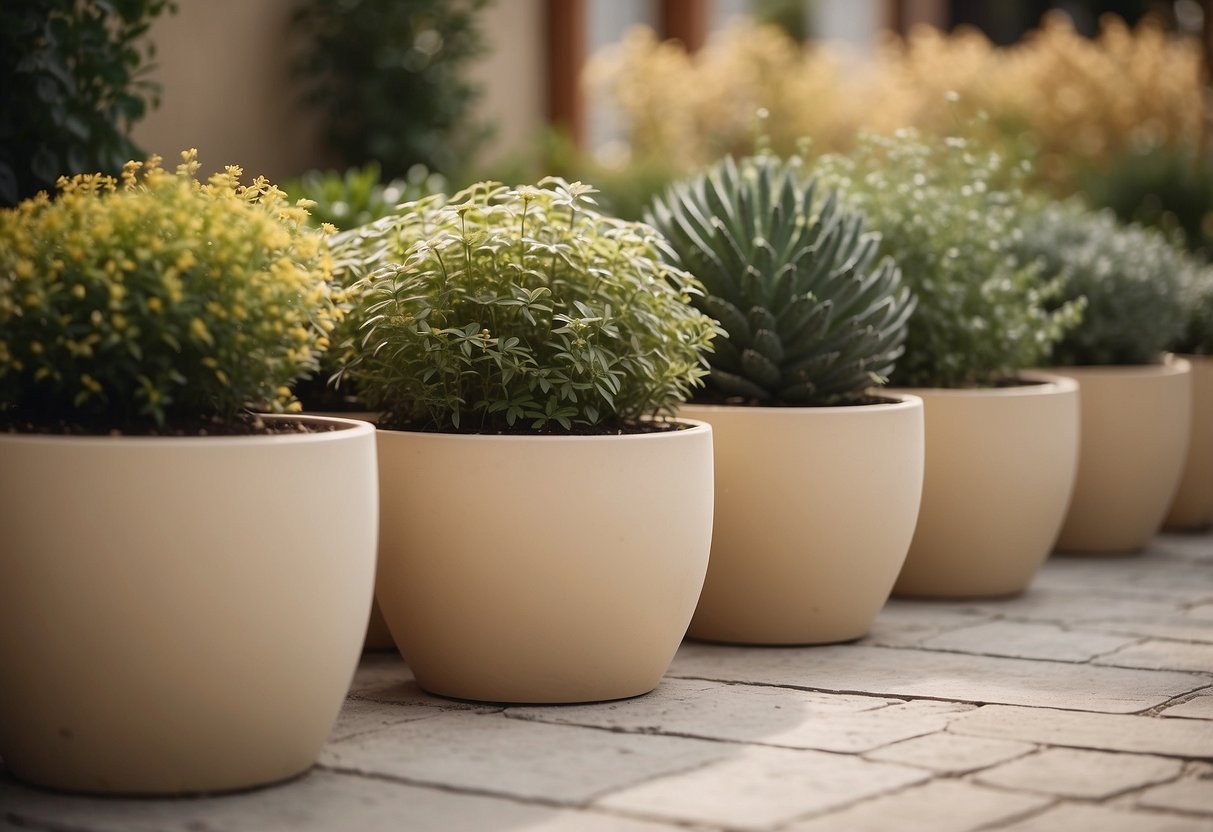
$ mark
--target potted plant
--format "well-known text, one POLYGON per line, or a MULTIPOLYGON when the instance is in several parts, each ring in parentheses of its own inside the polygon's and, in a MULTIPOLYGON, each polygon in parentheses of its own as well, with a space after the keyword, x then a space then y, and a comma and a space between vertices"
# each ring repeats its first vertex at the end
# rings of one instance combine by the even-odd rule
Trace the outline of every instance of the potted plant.
POLYGON ((715 332, 714 323, 686 302, 698 288, 692 277, 663 263, 658 233, 644 224, 623 222, 597 213, 588 186, 549 178, 536 187, 479 183, 452 197, 433 196, 402 207, 384 244, 405 250, 403 262, 379 268, 355 286, 360 334, 349 344, 338 382, 348 381, 379 418, 381 529, 376 596, 396 643, 424 690, 465 699, 516 702, 561 702, 603 700, 638 695, 657 686, 685 632, 702 585, 710 545, 712 510, 712 436, 708 425, 642 419, 672 413, 705 372, 702 356, 715 332))
POLYGON ((980 151, 964 138, 924 139, 909 130, 887 137, 867 136, 850 156, 823 156, 817 168, 882 235, 880 251, 895 258, 918 301, 907 334, 905 352, 891 375, 891 385, 922 397, 925 410, 925 467, 922 503, 914 538, 893 594, 939 597, 1000 597, 1023 591, 1052 548, 1073 483, 1077 454, 1077 393, 1073 381, 1024 372, 1044 359, 1052 343, 1078 318, 1080 302, 1068 302, 1051 312, 1044 305, 1059 289, 1057 282, 1041 281, 1037 267, 1019 261, 1010 249, 1020 231, 1018 180, 1024 172, 996 154, 980 151))
POLYGON ((1187 530, 1208 528, 1213 521, 1213 428, 1213 352, 1213 269, 1189 257, 1187 265, 1180 273, 1185 309, 1186 326, 1180 338, 1170 348, 1190 364, 1192 388, 1191 430, 1188 454, 1179 486, 1163 525, 1168 528, 1187 530))
POLYGON ((287 384, 312 368, 339 311, 332 300, 322 239, 302 226, 304 212, 261 178, 246 187, 233 166, 199 184, 192 150, 173 174, 156 160, 128 164, 120 180, 93 174, 66 180, 53 202, 45 193, 0 213, 0 663, 0 754, 11 774, 30 783, 72 791, 159 794, 246 788, 295 776, 310 767, 328 736, 355 669, 371 599, 377 508, 374 430, 363 423, 248 410, 291 411, 287 384), (316 487, 316 472, 323 470, 327 488, 316 487))
POLYGON ((716 340, 706 389, 681 413, 712 424, 716 448, 716 505, 711 557, 704 589, 688 633, 697 638, 741 643, 806 644, 851 640, 864 635, 889 596, 913 534, 922 488, 923 444, 922 403, 912 395, 868 396, 865 389, 883 382, 901 353, 913 300, 892 260, 875 261, 880 238, 865 231, 863 217, 802 179, 801 161, 763 155, 736 162, 730 157, 700 175, 673 185, 652 204, 648 220, 667 237, 682 266, 704 283, 704 294, 692 297, 697 307, 718 320, 729 338, 716 340))
POLYGON ((1054 349, 1051 359, 1055 371, 1079 381, 1082 419, 1079 468, 1072 501, 1056 547, 1065 552, 1124 553, 1139 551, 1160 527, 1182 474, 1189 436, 1191 388, 1187 361, 1164 361, 1163 351, 1180 337, 1184 323, 1183 302, 1176 276, 1184 266, 1184 257, 1159 231, 1119 223, 1110 212, 1091 212, 1075 204, 1046 203, 1028 215, 1018 250, 1023 258, 1041 262, 1047 276, 1062 281, 1064 298, 1086 297, 1087 306, 1081 325, 1067 333, 1054 349))

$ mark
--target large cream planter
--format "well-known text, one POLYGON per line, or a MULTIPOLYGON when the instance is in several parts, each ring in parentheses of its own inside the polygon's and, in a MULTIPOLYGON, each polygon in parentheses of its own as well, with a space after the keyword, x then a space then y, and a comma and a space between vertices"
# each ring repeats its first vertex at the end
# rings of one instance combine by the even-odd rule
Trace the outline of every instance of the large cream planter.
POLYGON ((376 596, 395 641, 422 688, 436 694, 482 701, 548 703, 611 700, 647 693, 659 683, 685 633, 702 586, 710 548, 713 498, 711 427, 693 423, 688 428, 671 432, 609 436, 488 436, 380 430, 381 542, 376 596))
POLYGON ((54 789, 99 793, 168 794, 222 791, 276 782, 300 774, 312 765, 332 728, 358 662, 373 587, 378 509, 374 428, 364 423, 325 419, 341 426, 332 432, 262 436, 167 438, 0 435, 0 756, 14 777, 54 789))
POLYGON ((887 600, 910 543, 918 513, 923 471, 923 408, 920 399, 907 395, 886 403, 855 406, 802 408, 687 405, 681 413, 713 425, 716 457, 716 507, 712 551, 705 585, 688 635, 723 642, 762 644, 810 644, 846 641, 863 636, 887 600))
POLYGON ((1053 369, 1078 381, 1082 400, 1082 436, 1079 468, 1073 498, 1056 547, 1058 551, 1094 554, 1122 554, 1140 551, 1161 526, 1182 474, 1189 442, 1192 389, 1188 362, 1178 359, 1155 365, 1071 367, 1053 369))
POLYGON ((1072 380, 1034 373, 1021 375, 1025 381, 1038 382, 1016 386, 979 389, 912 389, 924 401, 926 437, 924 488, 918 523, 906 561, 894 587, 894 595, 945 598, 1007 597, 1024 591, 1051 551, 1066 511, 1075 476, 1078 454, 1079 404, 1077 386, 1072 380))
POLYGON ((1181 530, 1203 529, 1213 524, 1213 356, 1183 355, 1191 367, 1192 396, 1190 441, 1186 460, 1178 489, 1164 522, 1166 528, 1181 530))

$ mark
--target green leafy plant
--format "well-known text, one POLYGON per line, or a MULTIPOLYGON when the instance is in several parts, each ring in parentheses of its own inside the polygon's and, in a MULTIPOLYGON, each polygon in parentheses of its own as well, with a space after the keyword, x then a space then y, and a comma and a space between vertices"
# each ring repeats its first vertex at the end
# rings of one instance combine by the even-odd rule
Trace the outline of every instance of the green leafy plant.
POLYGON ((1084 181, 1084 196, 1096 207, 1109 207, 1121 220, 1159 228, 1170 234, 1180 233, 1187 248, 1207 259, 1213 259, 1213 160, 1205 154, 1161 146, 1146 152, 1124 154, 1104 169, 1088 175, 1084 181))
POLYGON ((160 167, 158 158, 127 164, 120 180, 94 173, 63 181, 54 202, 45 193, 0 212, 0 421, 11 427, 86 432, 153 433, 235 423, 243 407, 291 410, 290 382, 317 367, 317 358, 339 313, 333 302, 322 238, 304 226, 305 210, 289 204, 281 192, 260 177, 245 187, 235 166, 198 183, 195 152, 188 151, 174 174, 160 167))
POLYGON ((349 346, 338 380, 350 377, 367 406, 387 413, 383 424, 442 430, 493 432, 524 428, 541 431, 612 428, 646 415, 671 414, 706 372, 703 355, 716 331, 714 323, 688 303, 699 287, 694 278, 664 262, 661 237, 652 227, 604 216, 595 210, 589 186, 548 178, 535 187, 510 188, 493 182, 478 183, 450 198, 437 195, 403 207, 397 217, 378 223, 375 235, 389 260, 403 250, 401 260, 379 268, 357 284, 354 315, 362 330, 349 346))
POLYGON ((1180 353, 1213 356, 1213 268, 1190 258, 1186 266, 1180 273, 1179 277, 1185 312, 1185 326, 1179 337, 1169 346, 1170 350, 1180 353))
POLYGON ((716 342, 708 384, 724 395, 777 404, 831 404, 859 398, 868 385, 884 383, 902 351, 913 302, 892 259, 875 262, 880 236, 865 232, 863 215, 840 205, 834 192, 817 202, 817 182, 802 183, 801 160, 785 163, 772 156, 759 156, 735 163, 731 156, 699 176, 672 186, 653 205, 648 220, 668 237, 683 266, 704 284, 705 294, 694 299, 701 310, 719 320, 729 337, 716 342))
POLYGON ((149 103, 158 104, 159 87, 146 77, 155 46, 142 41, 153 19, 176 6, 169 0, 13 0, 0 5, 0 87, 5 101, 0 111, 0 205, 10 206, 43 190, 51 190, 59 176, 97 170, 117 175, 126 159, 141 156, 128 137, 132 125, 144 116, 149 103))
POLYGON ((405 177, 383 182, 379 162, 372 161, 361 167, 348 168, 345 172, 312 170, 295 180, 283 183, 282 190, 293 199, 306 199, 309 203, 309 223, 317 228, 327 224, 337 229, 348 229, 364 225, 390 214, 398 204, 442 192, 446 189, 446 178, 420 164, 410 167, 405 177))
POLYGON ((328 144, 350 165, 377 159, 388 177, 403 177, 415 163, 449 174, 461 170, 489 132, 468 116, 480 90, 464 76, 468 62, 485 51, 477 16, 488 0, 392 0, 303 0, 294 17, 295 27, 308 43, 296 66, 310 83, 304 102, 325 114, 328 144))
POLYGON ((1153 364, 1181 335, 1185 323, 1183 300, 1178 274, 1190 265, 1185 255, 1160 232, 1134 225, 1122 225, 1110 211, 1091 212, 1074 203, 1043 203, 1025 217, 1024 234, 1015 247, 1023 260, 1039 262, 1047 279, 1061 281, 1063 300, 1085 298, 1086 308, 1081 324, 1067 332, 1054 349, 1051 363, 1056 365, 1153 364))
POLYGON ((927 139, 905 129, 889 137, 866 135, 849 156, 826 155, 815 164, 824 184, 840 189, 846 201, 866 215, 872 228, 882 234, 880 253, 893 256, 917 301, 907 334, 905 351, 890 379, 894 384, 919 387, 963 387, 996 385, 1023 369, 1041 364, 1064 333, 1078 323, 1083 303, 1076 298, 1056 303, 1063 286, 1059 275, 1042 279, 1039 265, 1019 258, 1016 253, 1023 221, 1019 183, 1026 171, 996 153, 979 150, 965 138, 927 139))

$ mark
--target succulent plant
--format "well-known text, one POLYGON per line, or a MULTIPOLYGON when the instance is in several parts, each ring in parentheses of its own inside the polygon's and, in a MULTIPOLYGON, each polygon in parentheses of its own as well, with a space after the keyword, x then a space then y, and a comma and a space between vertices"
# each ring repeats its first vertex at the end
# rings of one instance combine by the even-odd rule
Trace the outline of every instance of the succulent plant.
POLYGON ((1185 323, 1183 298, 1178 276, 1189 264, 1185 255, 1160 231, 1120 223, 1110 211, 1090 211, 1075 203, 1047 202, 1026 216, 1023 235, 1016 247, 1021 259, 1041 263, 1045 277, 1062 281, 1062 299, 1085 298, 1086 307, 1081 324, 1067 332, 1054 348, 1051 361, 1055 365, 1117 365, 1154 363, 1181 336, 1185 323))
POLYGON ((401 207, 397 213, 346 241, 361 258, 379 267, 354 284, 353 319, 360 322, 359 331, 346 346, 337 381, 351 380, 368 407, 385 412, 380 425, 469 432, 548 431, 613 428, 644 415, 671 414, 706 372, 703 354, 717 331, 713 321, 690 306, 689 297, 700 290, 696 280, 663 260, 660 235, 651 227, 602 215, 593 208, 592 187, 550 178, 533 187, 508 188, 496 182, 481 182, 449 198, 440 194, 401 207))
POLYGON ((288 388, 293 379, 317 367, 317 356, 340 313, 334 304, 322 237, 304 226, 306 211, 287 202, 282 192, 259 177, 250 185, 239 184, 240 169, 232 166, 201 183, 194 178, 198 164, 189 150, 174 174, 162 168, 157 157, 127 164, 120 180, 98 174, 61 180, 59 195, 52 201, 45 193, 0 212, 0 426, 93 433, 153 433, 233 424, 246 406, 288 411, 294 404, 288 388))
POLYGON ((719 321, 729 338, 716 341, 708 384, 721 394, 772 404, 833 404, 860 396, 866 387, 884 382, 903 350, 907 321, 915 304, 894 263, 888 257, 876 264, 879 236, 866 231, 863 215, 842 206, 833 191, 818 200, 818 182, 804 182, 799 158, 786 162, 767 154, 735 162, 730 156, 697 177, 673 185, 653 203, 648 220, 666 236, 683 266, 704 284, 705 294, 692 299, 696 306, 719 321))
POLYGON ((1015 247, 1022 232, 1022 196, 1017 182, 1027 172, 996 153, 979 150, 965 138, 927 139, 905 129, 890 137, 866 135, 850 155, 821 157, 813 166, 827 184, 839 188, 847 203, 864 212, 872 228, 881 234, 880 252, 894 257, 918 302, 907 333, 905 352, 892 375, 892 383, 902 386, 952 388, 994 385, 1046 360, 1053 345, 1080 317, 1082 301, 1055 302, 1061 291, 1061 277, 1041 278, 1040 265, 1020 259, 1015 247))

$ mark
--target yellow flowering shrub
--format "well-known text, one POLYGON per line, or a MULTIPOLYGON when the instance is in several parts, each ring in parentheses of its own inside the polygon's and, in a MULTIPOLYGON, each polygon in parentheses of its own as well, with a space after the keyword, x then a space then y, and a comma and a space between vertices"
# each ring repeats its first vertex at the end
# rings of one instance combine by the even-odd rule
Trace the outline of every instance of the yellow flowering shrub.
POLYGON ((329 256, 319 233, 305 229, 306 210, 262 178, 242 186, 240 168, 232 166, 200 183, 195 151, 186 151, 175 173, 162 168, 158 157, 127 164, 120 180, 94 173, 61 180, 54 200, 44 193, 0 213, 0 423, 12 428, 101 433, 149 433, 235 421, 244 407, 284 411, 297 407, 288 388, 293 380, 317 368, 317 357, 339 315, 329 282, 329 256))
POLYGON ((1098 38, 1079 36, 1063 14, 1051 14, 1022 43, 1000 49, 975 29, 961 27, 947 35, 929 27, 918 27, 906 38, 886 34, 868 64, 848 66, 846 53, 827 43, 798 44, 776 27, 739 22, 692 56, 676 42, 660 42, 650 30, 640 29, 592 59, 586 79, 624 115, 635 159, 667 159, 687 170, 697 169, 727 154, 752 151, 757 109, 770 113, 761 129, 777 153, 792 154, 801 138, 810 139, 812 153, 849 150, 862 130, 888 134, 908 126, 928 134, 949 135, 964 123, 967 136, 1012 153, 1039 154, 1038 175, 1062 194, 1074 191, 1084 173, 1105 168, 1130 153, 1197 146, 1202 118, 1199 44, 1195 39, 1176 37, 1148 19, 1132 29, 1115 16, 1104 16, 1098 38))

